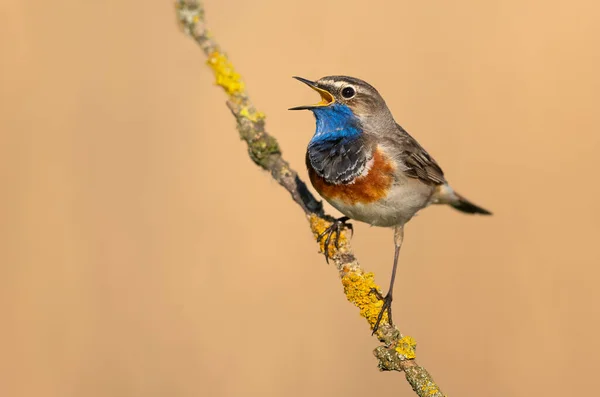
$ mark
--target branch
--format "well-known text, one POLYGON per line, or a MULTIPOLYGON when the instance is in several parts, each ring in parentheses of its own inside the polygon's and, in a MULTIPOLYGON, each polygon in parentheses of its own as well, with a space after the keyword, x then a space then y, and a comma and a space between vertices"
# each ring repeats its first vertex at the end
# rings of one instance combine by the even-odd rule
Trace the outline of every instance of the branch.
MULTIPOLYGON (((315 240, 331 223, 334 219, 324 212, 321 202, 315 199, 298 175, 283 158, 277 140, 265 131, 265 114, 257 111, 246 91, 244 82, 205 25, 204 10, 200 0, 177 0, 176 4, 178 20, 182 30, 196 42, 208 58, 207 63, 213 71, 216 78, 216 84, 224 89, 227 95, 227 105, 237 122, 237 128, 242 139, 247 143, 249 156, 257 165, 269 172, 276 181, 291 194, 292 198, 302 209, 307 217, 315 240)), ((383 344, 374 350, 374 354, 379 360, 378 366, 382 370, 404 371, 407 380, 419 397, 444 397, 442 393, 427 371, 415 362, 416 341, 411 337, 402 335, 397 327, 387 324, 387 314, 385 314, 376 336, 383 344)), ((381 301, 370 291, 374 288, 380 292, 380 287, 374 282, 374 274, 363 270, 353 252, 346 233, 342 232, 339 241, 339 249, 330 246, 331 258, 340 275, 347 299, 360 309, 360 313, 373 328, 382 305, 381 301)), ((324 253, 324 242, 320 241, 319 247, 324 253)))

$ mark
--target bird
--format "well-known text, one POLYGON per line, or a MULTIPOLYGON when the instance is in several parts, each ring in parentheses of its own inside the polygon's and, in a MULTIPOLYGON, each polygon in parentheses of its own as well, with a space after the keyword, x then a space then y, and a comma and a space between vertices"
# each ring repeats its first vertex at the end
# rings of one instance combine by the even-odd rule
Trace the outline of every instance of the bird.
POLYGON ((416 213, 432 204, 446 204, 463 213, 472 214, 491 215, 491 212, 469 201, 454 190, 447 181, 442 169, 430 154, 401 126, 396 122, 384 99, 372 85, 358 78, 340 75, 332 75, 313 81, 297 76, 292 77, 318 92, 321 99, 317 104, 293 107, 288 110, 310 110, 316 119, 316 129, 307 147, 305 160, 311 184, 320 195, 344 216, 335 220, 319 237, 319 241, 326 236, 324 251, 327 263, 329 259, 329 243, 334 233, 336 247, 343 228, 353 229, 348 220, 355 220, 374 226, 394 228, 394 256, 390 284, 386 295, 373 291, 383 303, 373 328, 373 334, 379 329, 383 314, 387 311, 388 323, 392 325, 391 305, 399 254, 404 238, 404 227, 416 213))

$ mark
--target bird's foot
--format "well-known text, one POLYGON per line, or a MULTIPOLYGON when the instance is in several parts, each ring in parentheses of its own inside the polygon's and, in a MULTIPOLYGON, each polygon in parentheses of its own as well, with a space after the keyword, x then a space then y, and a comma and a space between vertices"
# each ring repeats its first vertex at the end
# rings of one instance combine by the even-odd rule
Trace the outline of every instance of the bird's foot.
POLYGON ((332 236, 335 234, 334 244, 336 249, 339 249, 339 243, 340 235, 344 228, 348 228, 353 234, 353 228, 352 224, 346 222, 351 218, 347 217, 342 217, 337 219, 326 229, 317 237, 317 242, 320 243, 325 238, 323 249, 324 253, 327 263, 329 263, 329 248, 331 241, 332 236))
POLYGON ((375 294, 378 299, 383 301, 383 304, 379 313, 375 324, 373 328, 372 335, 376 333, 380 326, 384 313, 387 312, 388 317, 387 319, 389 324, 393 326, 392 317, 391 304, 393 299, 390 291, 385 297, 376 289, 372 287, 371 293, 375 294))

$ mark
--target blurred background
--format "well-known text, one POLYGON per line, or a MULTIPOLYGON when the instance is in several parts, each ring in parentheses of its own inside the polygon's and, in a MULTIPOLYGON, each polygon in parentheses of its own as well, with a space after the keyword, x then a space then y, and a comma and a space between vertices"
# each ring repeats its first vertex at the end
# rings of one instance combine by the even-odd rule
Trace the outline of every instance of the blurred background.
MULTIPOLYGON (((373 394, 414 395, 400 373, 379 373, 371 350, 378 345, 357 310, 345 300, 336 271, 319 255, 303 214, 283 189, 250 161, 199 47, 178 30, 173 2, 3 0, 0 6, 0 204, 0 396, 346 396, 373 394)), ((401 260, 394 315, 403 332, 419 341, 418 358, 450 396, 582 395, 596 389, 595 375, 600 364, 599 254, 600 220, 599 194, 600 6, 595 1, 487 1, 349 1, 205 0, 209 26, 244 77, 256 105, 267 114, 267 129, 278 138, 286 157, 305 179, 304 153, 315 126, 312 115, 285 109, 315 101, 315 94, 291 78, 292 74, 314 79, 334 73, 361 77, 379 89, 398 120, 438 161, 457 190, 494 213, 492 218, 466 216, 447 208, 429 208, 408 224, 401 260)), ((392 231, 356 223, 353 244, 362 264, 386 285, 393 256, 392 231)))

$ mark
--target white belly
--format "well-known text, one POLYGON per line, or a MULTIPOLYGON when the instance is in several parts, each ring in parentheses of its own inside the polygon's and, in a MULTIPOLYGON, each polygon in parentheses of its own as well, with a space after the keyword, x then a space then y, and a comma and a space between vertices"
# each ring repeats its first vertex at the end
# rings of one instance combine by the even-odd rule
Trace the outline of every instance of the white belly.
POLYGON ((430 204, 431 198, 435 187, 426 185, 417 180, 409 178, 404 178, 393 185, 386 197, 375 202, 371 203, 359 203, 351 204, 335 199, 327 200, 330 204, 345 215, 353 219, 367 223, 376 226, 388 227, 405 224, 420 210, 430 204))

